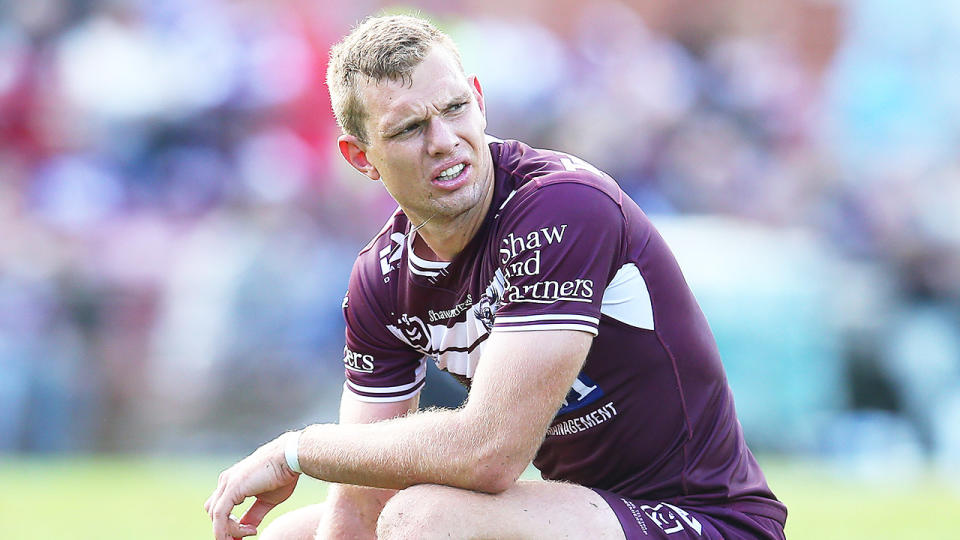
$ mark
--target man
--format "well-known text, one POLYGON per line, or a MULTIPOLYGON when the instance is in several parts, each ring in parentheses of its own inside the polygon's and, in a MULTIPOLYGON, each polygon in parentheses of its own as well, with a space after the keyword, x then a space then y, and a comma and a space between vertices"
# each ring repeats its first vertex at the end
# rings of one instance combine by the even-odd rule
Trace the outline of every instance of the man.
POLYGON ((338 144, 344 159, 369 178, 381 182, 400 206, 383 229, 357 257, 344 303, 347 348, 340 425, 315 425, 283 435, 224 472, 205 507, 212 517, 216 539, 252 535, 266 513, 293 493, 299 472, 333 483, 327 501, 280 517, 263 535, 272 538, 542 538, 782 538, 786 509, 772 494, 744 441, 713 337, 667 246, 638 207, 605 174, 576 157, 487 137, 483 92, 476 76, 465 76, 455 44, 427 22, 409 16, 367 19, 332 50, 328 79, 335 114, 344 132, 338 144), (460 409, 416 411, 428 359, 470 386, 467 402, 460 409), (547 481, 517 481, 532 459, 547 481), (229 512, 249 496, 257 499, 239 522, 229 512))

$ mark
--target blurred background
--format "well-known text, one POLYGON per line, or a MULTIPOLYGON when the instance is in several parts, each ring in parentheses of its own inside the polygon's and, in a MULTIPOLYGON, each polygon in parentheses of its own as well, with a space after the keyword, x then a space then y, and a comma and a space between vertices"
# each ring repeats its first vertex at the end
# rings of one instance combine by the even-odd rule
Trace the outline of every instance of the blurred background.
MULTIPOLYGON (((647 212, 671 244, 718 338, 747 437, 756 454, 787 460, 817 459, 855 478, 899 484, 931 473, 944 483, 960 476, 960 2, 933 0, 905 5, 895 0, 472 0, 407 2, 304 0, 0 0, 0 455, 19 456, 242 454, 286 429, 335 418, 343 378, 341 301, 352 260, 395 208, 384 190, 347 167, 338 154, 324 77, 329 46, 366 14, 412 8, 431 17, 459 43, 467 71, 478 73, 485 90, 490 134, 576 154, 610 173, 647 212)), ((457 389, 444 377, 428 378, 426 402, 457 404, 457 389)))

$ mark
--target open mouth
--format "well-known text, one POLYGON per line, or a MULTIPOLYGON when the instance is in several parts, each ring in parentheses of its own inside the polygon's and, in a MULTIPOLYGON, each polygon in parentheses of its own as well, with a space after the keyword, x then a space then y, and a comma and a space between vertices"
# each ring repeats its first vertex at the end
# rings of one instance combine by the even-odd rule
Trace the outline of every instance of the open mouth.
POLYGON ((433 183, 442 187, 451 189, 458 187, 466 179, 469 168, 466 163, 460 163, 446 169, 433 179, 433 183))

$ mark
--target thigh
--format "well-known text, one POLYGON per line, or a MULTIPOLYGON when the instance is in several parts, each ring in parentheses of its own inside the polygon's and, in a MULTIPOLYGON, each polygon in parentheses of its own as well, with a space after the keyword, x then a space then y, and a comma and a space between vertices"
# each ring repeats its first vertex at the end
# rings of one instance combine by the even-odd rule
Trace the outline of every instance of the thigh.
POLYGON ((779 540, 783 538, 782 526, 774 520, 751 515, 724 507, 682 507, 663 501, 641 500, 624 498, 614 493, 602 490, 596 490, 603 498, 619 519, 627 540, 643 538, 645 540, 682 540, 686 539, 709 540, 779 540))
POLYGON ((398 493, 385 507, 378 525, 378 538, 441 538, 556 539, 623 539, 624 535, 617 517, 601 496, 592 490, 579 485, 544 481, 520 481, 511 488, 499 494, 494 495, 435 485, 414 486, 398 493))

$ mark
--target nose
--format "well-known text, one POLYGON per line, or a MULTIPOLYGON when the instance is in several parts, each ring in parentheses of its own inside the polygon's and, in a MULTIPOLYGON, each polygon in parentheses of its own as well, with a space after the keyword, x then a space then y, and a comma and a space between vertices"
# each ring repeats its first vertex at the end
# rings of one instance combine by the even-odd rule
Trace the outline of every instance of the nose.
POLYGON ((429 124, 427 136, 427 149, 430 155, 443 155, 448 154, 459 144, 459 140, 453 126, 442 117, 438 117, 433 119, 429 124))

